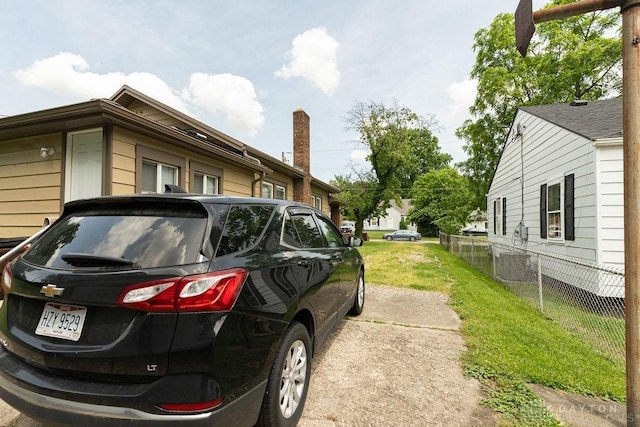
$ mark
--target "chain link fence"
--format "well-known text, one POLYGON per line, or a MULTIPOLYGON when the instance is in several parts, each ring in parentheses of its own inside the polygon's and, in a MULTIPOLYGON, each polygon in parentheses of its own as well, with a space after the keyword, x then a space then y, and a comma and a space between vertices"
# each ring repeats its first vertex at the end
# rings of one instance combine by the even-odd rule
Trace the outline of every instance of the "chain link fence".
POLYGON ((540 311, 570 332, 591 345, 603 354, 618 363, 625 363, 624 273, 617 269, 591 264, 582 260, 531 250, 524 248, 487 242, 487 239, 440 234, 440 244, 476 268, 502 283, 513 292, 536 306, 540 311))

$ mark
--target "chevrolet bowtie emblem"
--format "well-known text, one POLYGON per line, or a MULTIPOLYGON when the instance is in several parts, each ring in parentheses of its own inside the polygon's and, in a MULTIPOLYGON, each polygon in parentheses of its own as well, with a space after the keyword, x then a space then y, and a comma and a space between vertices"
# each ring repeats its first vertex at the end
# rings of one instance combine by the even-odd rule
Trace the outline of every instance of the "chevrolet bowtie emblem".
POLYGON ((44 294, 46 297, 53 298, 51 297, 62 295, 64 288, 59 288, 53 284, 49 284, 41 287, 40 293, 44 294))

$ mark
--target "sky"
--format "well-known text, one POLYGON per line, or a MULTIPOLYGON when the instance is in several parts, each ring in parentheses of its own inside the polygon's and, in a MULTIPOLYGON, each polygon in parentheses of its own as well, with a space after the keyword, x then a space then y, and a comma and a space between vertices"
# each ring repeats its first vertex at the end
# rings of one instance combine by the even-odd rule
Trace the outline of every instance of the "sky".
MULTIPOLYGON (((451 155, 455 163, 466 159, 462 142, 455 137, 455 131, 465 120, 476 93, 476 83, 468 77, 475 60, 473 37, 478 30, 488 27, 499 13, 514 13, 519 0, 364 0, 315 2, 307 0, 237 1, 201 0, 0 0, 0 117, 15 115, 83 102, 95 98, 109 98, 124 84, 132 87, 278 159, 292 160, 292 113, 301 108, 311 117, 311 174, 325 182, 365 166, 366 146, 358 142, 358 133, 347 128, 344 118, 358 102, 372 102, 405 106, 421 116, 435 116, 440 126, 435 133, 442 151, 451 155)), ((543 7, 545 0, 533 0, 533 10, 543 7)))

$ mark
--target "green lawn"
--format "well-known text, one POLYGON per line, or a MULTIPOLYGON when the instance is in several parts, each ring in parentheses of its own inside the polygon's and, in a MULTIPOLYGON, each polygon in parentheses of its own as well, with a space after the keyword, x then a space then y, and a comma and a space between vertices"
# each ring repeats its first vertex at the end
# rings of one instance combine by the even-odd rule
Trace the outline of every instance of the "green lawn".
POLYGON ((376 241, 368 241, 361 249, 366 265, 366 276, 368 284, 380 284, 443 292, 451 296, 450 304, 463 320, 462 330, 468 349, 463 358, 465 372, 481 381, 488 396, 486 403, 503 414, 504 423, 518 425, 557 425, 555 421, 525 384, 534 383, 569 391, 619 401, 625 401, 625 368, 623 363, 606 358, 594 348, 578 339, 539 313, 536 309, 485 274, 481 273, 437 244, 418 244, 376 241))

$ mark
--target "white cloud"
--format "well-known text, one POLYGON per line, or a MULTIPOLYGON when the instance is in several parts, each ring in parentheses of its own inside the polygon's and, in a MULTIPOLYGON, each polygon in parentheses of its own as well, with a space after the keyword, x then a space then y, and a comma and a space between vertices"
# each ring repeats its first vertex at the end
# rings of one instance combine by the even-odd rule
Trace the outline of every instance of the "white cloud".
POLYGON ((447 115, 453 119, 457 119, 462 117, 465 118, 469 115, 468 108, 474 103, 477 92, 477 81, 467 78, 462 81, 452 83, 446 90, 449 97, 452 102, 449 107, 447 115))
POLYGON ((296 36, 292 43, 292 48, 286 55, 288 62, 279 70, 275 72, 276 76, 286 79, 293 77, 302 77, 316 84, 326 95, 331 95, 339 83, 340 75, 337 64, 337 51, 339 44, 334 38, 328 35, 325 28, 317 27, 296 36))
POLYGON ((256 93, 253 84, 245 78, 229 74, 208 75, 201 73, 196 73, 191 76, 189 87, 183 90, 183 97, 189 100, 207 111, 214 113, 219 112, 224 112, 228 124, 235 129, 243 129, 252 136, 261 128, 265 120, 262 106, 257 99, 256 93))
POLYGON ((223 112, 227 123, 232 129, 245 135, 254 136, 263 125, 265 120, 262 106, 258 100, 252 83, 245 78, 229 74, 209 75, 195 72, 191 77, 189 87, 177 92, 165 82, 153 74, 142 72, 126 74, 118 72, 100 74, 89 72, 89 65, 82 56, 66 52, 41 60, 36 61, 28 67, 14 72, 15 78, 24 85, 39 88, 58 95, 87 100, 93 98, 106 98, 111 96, 123 85, 128 85, 159 101, 194 117, 200 109, 212 113, 223 112))

